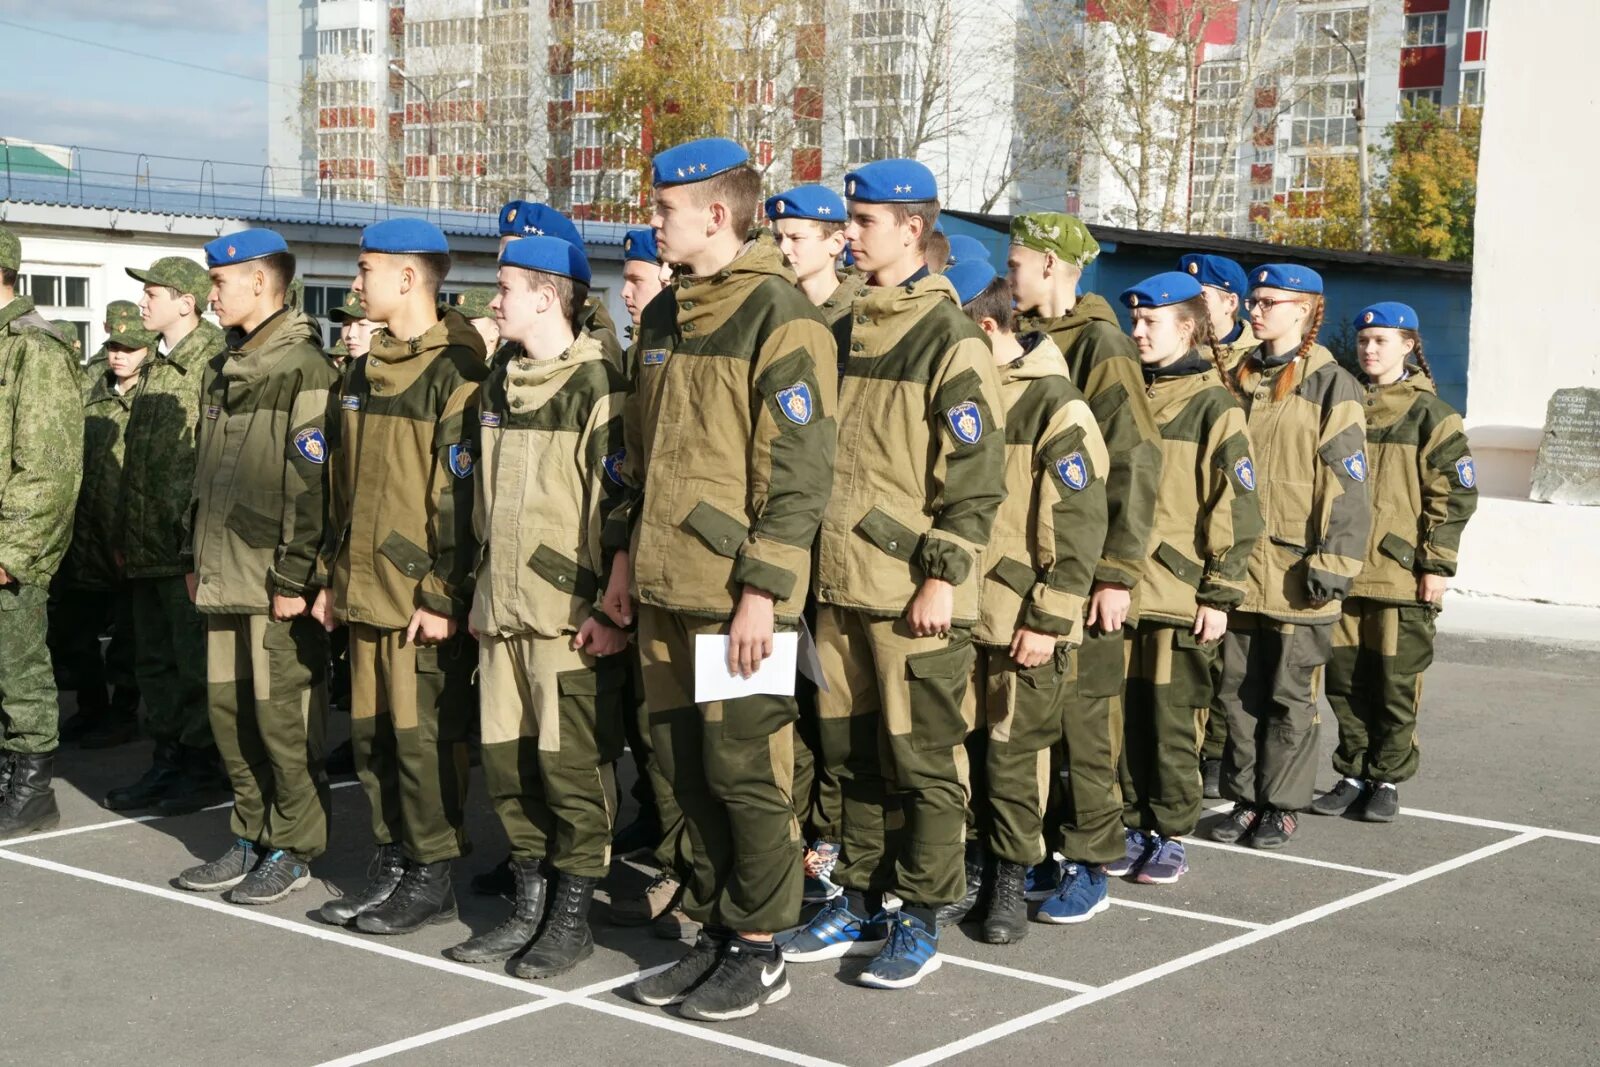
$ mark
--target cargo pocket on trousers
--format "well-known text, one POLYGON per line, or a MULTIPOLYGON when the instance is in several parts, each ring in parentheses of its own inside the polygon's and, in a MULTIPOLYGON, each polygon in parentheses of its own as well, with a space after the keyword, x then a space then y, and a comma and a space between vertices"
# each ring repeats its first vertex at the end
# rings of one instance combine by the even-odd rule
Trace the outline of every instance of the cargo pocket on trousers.
POLYGON ((1091 633, 1086 626, 1084 643, 1076 650, 1076 680, 1068 683, 1077 696, 1088 699, 1099 699, 1122 695, 1125 679, 1124 637, 1121 631, 1111 634, 1091 633))
POLYGON ((1018 750, 1031 752, 1042 751, 1062 738, 1061 716, 1062 712, 1061 691, 1065 676, 1065 659, 1058 654, 1048 662, 1036 668, 1020 668, 1016 670, 1011 715, 1012 721, 1007 743, 1018 750))
POLYGON ((271 683, 275 692, 280 689, 301 688, 321 681, 326 671, 328 651, 326 632, 319 623, 308 617, 299 617, 284 621, 268 620, 261 641, 272 672, 271 683))
POLYGON ((223 524, 238 535, 247 547, 258 549, 275 548, 280 542, 282 526, 280 521, 239 502, 230 510, 223 524))
POLYGON ((1431 606, 1420 604, 1413 606, 1402 606, 1397 608, 1399 619, 1396 653, 1392 669, 1396 675, 1407 676, 1423 674, 1433 663, 1437 613, 1431 606))
POLYGON ((623 664, 590 668, 557 673, 559 727, 560 731, 559 761, 562 766, 577 769, 591 769, 619 758, 622 746, 622 696, 625 679, 623 664))
POLYGON ((705 501, 701 501, 693 508, 683 522, 692 531, 715 553, 726 558, 737 558, 743 542, 749 534, 748 527, 738 520, 724 513, 705 501))
POLYGON ((416 580, 421 580, 432 567, 432 559, 425 550, 396 531, 392 531, 379 546, 378 552, 407 577, 416 580))
POLYGON ((906 666, 912 715, 911 748, 918 750, 936 750, 949 749, 961 744, 967 733, 967 725, 963 710, 977 652, 969 640, 963 639, 958 645, 908 656, 906 666))
POLYGON ((1175 627, 1173 631, 1171 675, 1169 685, 1170 702, 1177 707, 1210 708, 1214 691, 1213 672, 1217 659, 1220 655, 1221 642, 1202 643, 1189 627, 1175 627))
POLYGON ((745 741, 768 737, 798 719, 798 706, 794 698, 775 695, 754 695, 722 702, 723 736, 729 740, 745 741))

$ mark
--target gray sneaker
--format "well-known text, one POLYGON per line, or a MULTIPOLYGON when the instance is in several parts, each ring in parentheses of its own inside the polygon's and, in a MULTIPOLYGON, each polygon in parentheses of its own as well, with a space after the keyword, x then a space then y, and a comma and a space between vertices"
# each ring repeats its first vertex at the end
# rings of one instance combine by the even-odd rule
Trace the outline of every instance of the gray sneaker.
POLYGON ((291 892, 305 887, 310 881, 309 862, 289 851, 276 849, 266 855, 251 872, 225 896, 231 903, 247 905, 262 905, 274 903, 288 896, 291 892))
POLYGON ((224 855, 214 860, 186 869, 177 878, 178 885, 188 890, 200 892, 218 892, 229 889, 239 884, 260 862, 261 854, 253 842, 238 838, 224 855))

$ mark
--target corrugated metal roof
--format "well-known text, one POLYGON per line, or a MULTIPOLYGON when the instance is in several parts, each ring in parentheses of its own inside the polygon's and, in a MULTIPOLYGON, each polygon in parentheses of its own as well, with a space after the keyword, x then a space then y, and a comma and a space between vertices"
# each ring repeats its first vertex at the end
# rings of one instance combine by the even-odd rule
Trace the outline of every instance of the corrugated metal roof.
MULTIPOLYGON (((47 178, 20 175, 13 170, 9 175, 0 170, 0 195, 8 202, 48 206, 93 208, 167 216, 240 220, 264 224, 302 224, 359 228, 392 217, 426 217, 449 235, 497 238, 497 214, 452 210, 430 210, 410 206, 279 195, 270 191, 244 192, 236 188, 172 187, 87 182, 77 175, 47 178)), ((587 244, 620 247, 628 227, 621 223, 575 221, 587 244)))

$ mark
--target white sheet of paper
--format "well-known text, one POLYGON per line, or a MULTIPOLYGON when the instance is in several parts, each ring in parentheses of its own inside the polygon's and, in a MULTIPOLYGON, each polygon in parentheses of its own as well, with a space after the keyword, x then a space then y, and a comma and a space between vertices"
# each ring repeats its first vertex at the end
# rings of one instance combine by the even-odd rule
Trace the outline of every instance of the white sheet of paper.
POLYGON ((820 692, 828 692, 829 688, 824 677, 817 648, 806 621, 802 618, 800 622, 800 639, 798 653, 798 670, 814 683, 820 692))
POLYGON ((790 696, 794 695, 798 643, 799 635, 795 633, 779 633, 774 635, 773 655, 764 660, 757 672, 747 679, 730 673, 727 666, 729 639, 727 635, 699 635, 695 641, 695 702, 704 703, 760 694, 790 696))

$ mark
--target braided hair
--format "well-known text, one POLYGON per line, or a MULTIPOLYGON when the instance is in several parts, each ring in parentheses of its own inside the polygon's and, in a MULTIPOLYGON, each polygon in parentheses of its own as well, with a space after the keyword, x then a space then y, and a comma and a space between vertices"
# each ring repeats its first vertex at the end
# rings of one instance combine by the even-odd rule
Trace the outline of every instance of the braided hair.
POLYGON ((1240 399, 1239 388, 1227 368, 1224 351, 1216 335, 1203 294, 1174 305, 1180 321, 1188 321, 1193 327, 1192 345, 1197 349, 1207 347, 1222 383, 1236 399, 1240 399))
POLYGON ((1397 331, 1402 338, 1412 341, 1414 346, 1410 356, 1416 363, 1421 371, 1432 381, 1437 381, 1432 373, 1423 351, 1423 342, 1419 333, 1413 329, 1402 328, 1397 331))
MULTIPOLYGON (((1299 346, 1291 363, 1276 379, 1273 386, 1273 401, 1280 401, 1296 387, 1303 372, 1303 361, 1314 345, 1324 320, 1326 305, 1322 294, 1302 294, 1310 300, 1310 314, 1299 346)), ((1241 361, 1235 371, 1235 387, 1239 384, 1248 361, 1241 361)))

